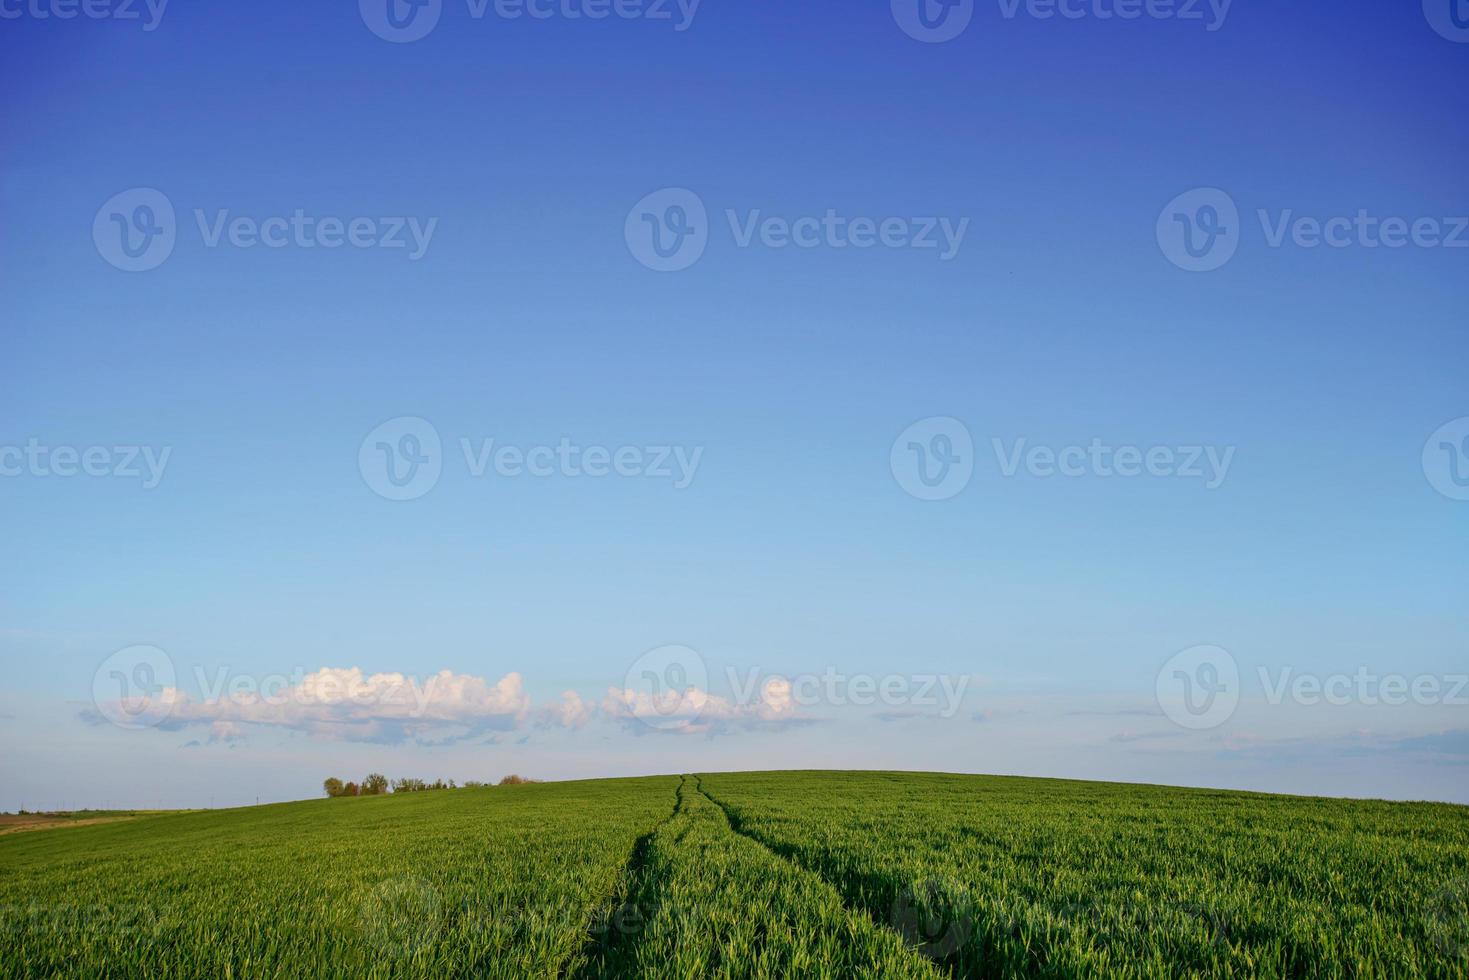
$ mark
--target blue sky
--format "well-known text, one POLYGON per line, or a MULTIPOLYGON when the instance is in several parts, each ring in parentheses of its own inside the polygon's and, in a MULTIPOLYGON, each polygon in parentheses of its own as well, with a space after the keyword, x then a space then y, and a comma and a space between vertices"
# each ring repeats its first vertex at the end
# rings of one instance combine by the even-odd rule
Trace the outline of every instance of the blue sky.
POLYGON ((1462 92, 1469 55, 1432 4, 1199 4, 1200 19, 1098 17, 1115 5, 1086 3, 1074 19, 978 2, 959 36, 929 44, 905 33, 891 5, 703 1, 691 16, 570 18, 585 2, 514 19, 447 0, 426 37, 395 44, 369 30, 372 5, 167 5, 160 16, 56 19, 50 0, 0 3, 0 251, 4 280, 0 448, 127 449, 168 455, 159 478, 69 475, 27 463, 0 477, 0 524, 11 560, 0 564, 0 805, 232 803, 313 795, 324 775, 581 776, 798 765, 1008 772, 1469 802, 1465 702, 1448 694, 1468 668, 1463 543, 1469 516, 1440 445, 1469 437, 1464 247, 1272 242, 1280 221, 1398 217, 1448 240, 1469 208, 1462 92), (356 736, 332 733, 339 705, 263 722, 237 705, 207 705, 198 677, 302 677, 323 669, 523 681, 514 706, 455 700, 439 719, 374 714, 356 736), (770 677, 968 678, 961 705, 742 702, 727 671, 770 677), (649 470, 663 447, 700 455, 687 487, 673 477, 473 474, 461 445, 627 449, 649 470), (1046 475, 1002 465, 1019 441, 1053 451, 1090 445, 1232 452, 1223 477, 1046 475), (115 652, 143 644, 165 652, 189 707, 141 730, 107 724, 94 684, 115 652), (740 227, 831 213, 843 220, 965 230, 958 248, 740 245, 740 227), (1160 706, 1171 657, 1204 645, 1225 649, 1240 671, 1227 720, 1193 729, 1160 706), (694 651, 714 708, 680 707, 676 729, 624 711, 640 656, 672 644, 694 651), (385 500, 370 432, 398 418, 424 419, 440 440, 437 483, 415 500, 385 500), (1435 678, 1442 693, 1402 705, 1267 697, 1283 675, 1435 678), (686 189, 703 209, 705 249, 687 269, 653 271, 626 230, 667 218, 668 188, 686 189), (240 246, 210 230, 242 217, 257 225, 299 213, 407 247, 240 246), (1189 192, 1213 187, 1237 209, 1220 268, 1192 273, 1159 230, 1202 217, 1189 192), (956 431, 927 419, 957 419, 971 442, 969 479, 940 501, 914 497, 909 443, 956 431), (106 233, 137 218, 138 188, 155 190, 173 211, 171 251, 148 271, 124 271, 106 233), (544 713, 568 690, 587 706, 573 725, 544 713))

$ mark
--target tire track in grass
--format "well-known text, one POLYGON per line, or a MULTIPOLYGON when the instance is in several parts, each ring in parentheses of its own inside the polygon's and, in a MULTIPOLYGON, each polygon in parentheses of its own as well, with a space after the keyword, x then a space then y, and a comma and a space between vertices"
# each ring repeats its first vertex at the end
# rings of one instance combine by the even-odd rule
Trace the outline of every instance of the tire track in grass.
POLYGON ((561 968, 562 978, 597 978, 618 975, 617 964, 626 958, 626 948, 637 929, 637 918, 642 910, 653 911, 645 903, 657 896, 645 894, 649 854, 655 837, 684 810, 688 777, 682 775, 676 789, 673 809, 635 842, 621 875, 617 892, 589 927, 587 940, 579 954, 561 968))
POLYGON ((609 935, 610 941, 582 957, 576 977, 629 977, 681 980, 692 977, 755 978, 795 976, 938 980, 933 967, 887 930, 876 927, 865 915, 853 915, 830 884, 733 829, 723 809, 702 791, 697 777, 687 776, 680 782, 678 806, 640 848, 622 909, 631 913, 609 935))
POLYGON ((830 879, 821 869, 809 866, 801 860, 793 849, 782 847, 745 828, 737 812, 703 788, 701 777, 695 775, 696 791, 721 811, 732 832, 762 848, 800 873, 815 877, 839 896, 848 914, 868 919, 879 928, 897 937, 905 947, 931 964, 939 976, 969 976, 972 972, 963 955, 963 948, 975 923, 955 920, 947 911, 936 914, 933 900, 942 896, 924 894, 921 888, 914 888, 878 905, 889 907, 885 917, 880 908, 861 901, 859 896, 851 896, 840 882, 830 879))

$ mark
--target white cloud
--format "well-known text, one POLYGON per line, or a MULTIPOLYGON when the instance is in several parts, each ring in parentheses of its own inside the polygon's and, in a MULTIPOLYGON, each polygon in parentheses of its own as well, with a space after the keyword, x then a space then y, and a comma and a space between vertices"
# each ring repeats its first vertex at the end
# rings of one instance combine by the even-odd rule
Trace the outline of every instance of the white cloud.
MULTIPOLYGON (((165 688, 144 702, 130 698, 127 707, 130 718, 145 714, 158 718, 160 728, 175 730, 197 726, 210 728, 210 741, 233 741, 243 737, 249 727, 275 728, 352 741, 381 742, 456 740, 489 731, 506 731, 520 727, 531 714, 531 702, 519 673, 509 673, 497 682, 444 670, 424 681, 399 673, 366 674, 359 668, 322 668, 292 684, 282 678, 200 699, 174 688, 165 688)), ((566 725, 582 717, 564 700, 551 719, 566 725)))
POLYGON ((210 742, 233 742, 244 738, 244 732, 241 726, 235 722, 225 721, 217 721, 210 725, 210 742))
POLYGON ((576 691, 564 691, 560 702, 547 705, 540 709, 541 724, 576 729, 584 727, 592 717, 597 709, 595 705, 582 699, 576 691))
POLYGON ((634 729, 677 734, 711 734, 735 727, 749 728, 784 725, 809 720, 800 715, 789 681, 778 676, 765 681, 757 699, 747 704, 736 703, 693 686, 680 691, 670 690, 658 694, 610 687, 602 703, 603 713, 634 729))

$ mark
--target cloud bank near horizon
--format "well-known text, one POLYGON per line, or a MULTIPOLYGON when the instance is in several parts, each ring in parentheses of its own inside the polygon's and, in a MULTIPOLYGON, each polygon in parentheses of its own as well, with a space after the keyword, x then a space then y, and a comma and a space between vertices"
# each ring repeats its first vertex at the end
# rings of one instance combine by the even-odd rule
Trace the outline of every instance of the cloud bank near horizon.
POLYGON ((536 705, 525 689, 523 674, 513 671, 496 680, 443 670, 423 680, 399 672, 367 674, 359 667, 323 667, 292 682, 281 676, 261 683, 217 684, 216 690, 197 696, 170 685, 148 694, 99 702, 81 712, 83 719, 97 725, 123 720, 123 727, 206 732, 209 743, 240 743, 252 732, 274 730, 329 740, 390 744, 450 744, 533 728, 578 730, 601 718, 639 734, 713 735, 736 729, 775 727, 807 722, 792 697, 790 683, 782 678, 770 678, 749 703, 739 703, 693 686, 659 693, 610 687, 599 703, 569 689, 553 701, 536 705))

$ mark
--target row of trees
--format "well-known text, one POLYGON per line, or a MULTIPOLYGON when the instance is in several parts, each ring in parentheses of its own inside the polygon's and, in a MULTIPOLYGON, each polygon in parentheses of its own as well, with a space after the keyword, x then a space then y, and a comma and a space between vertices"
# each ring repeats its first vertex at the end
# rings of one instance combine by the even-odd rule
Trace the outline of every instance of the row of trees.
POLYGON ((388 778, 378 773, 371 773, 360 784, 353 782, 345 782, 335 777, 327 778, 322 785, 327 797, 348 797, 382 795, 388 793, 389 785, 388 778))
POLYGON ((397 793, 417 792, 450 789, 456 789, 457 787, 454 781, 450 780, 446 783, 442 780, 436 780, 431 784, 424 780, 415 778, 403 778, 392 781, 392 792, 397 793))
MULTIPOLYGON (((343 781, 335 777, 327 778, 322 785, 327 796, 332 798, 383 795, 389 792, 401 793, 459 789, 454 780, 437 779, 431 783, 418 778, 401 778, 390 782, 386 776, 378 773, 371 773, 360 783, 343 781)), ((506 786, 529 784, 537 781, 513 774, 503 778, 497 785, 506 786)), ((465 781, 463 788, 483 788, 491 784, 481 781, 465 781)))

